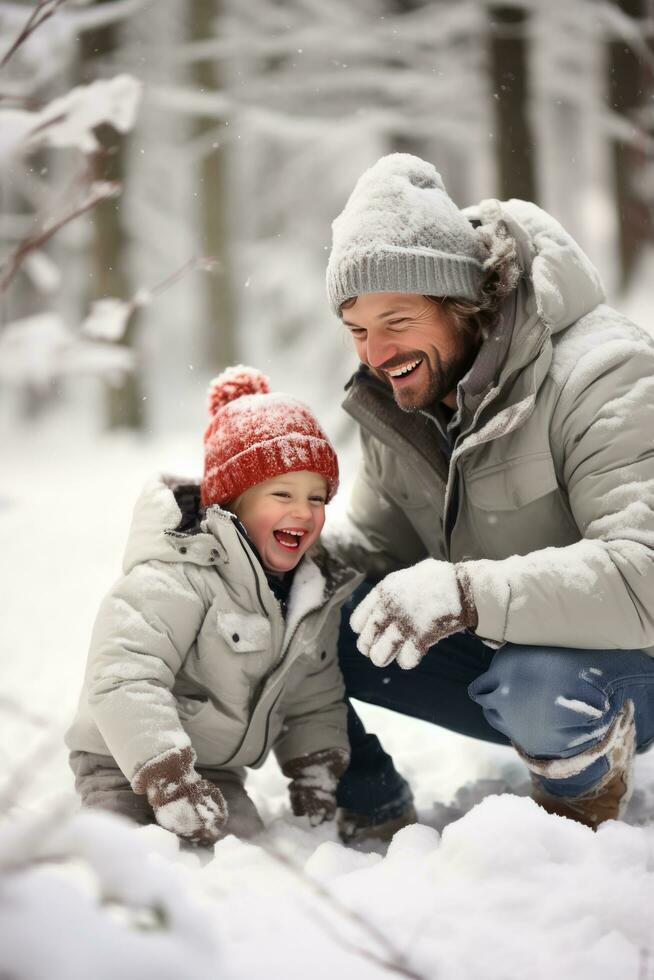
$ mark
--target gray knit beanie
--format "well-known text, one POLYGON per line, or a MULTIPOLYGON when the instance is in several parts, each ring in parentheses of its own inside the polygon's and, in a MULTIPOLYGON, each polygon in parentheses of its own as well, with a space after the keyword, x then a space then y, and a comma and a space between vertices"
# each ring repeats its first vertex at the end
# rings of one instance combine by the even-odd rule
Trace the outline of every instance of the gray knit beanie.
POLYGON ((359 178, 343 211, 333 223, 333 243, 326 276, 329 302, 336 314, 344 300, 366 293, 395 292, 476 299, 480 298, 483 276, 484 248, 473 227, 447 194, 440 175, 430 163, 409 154, 396 153, 382 157, 359 178))

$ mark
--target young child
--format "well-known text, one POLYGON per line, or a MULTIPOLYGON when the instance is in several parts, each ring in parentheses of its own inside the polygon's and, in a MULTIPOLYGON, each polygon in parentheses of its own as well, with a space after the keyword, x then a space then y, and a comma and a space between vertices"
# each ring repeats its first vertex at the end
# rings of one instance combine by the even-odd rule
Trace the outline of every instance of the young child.
POLYGON ((260 767, 271 747, 288 778, 292 810, 315 824, 334 817, 336 786, 349 761, 344 690, 336 656, 340 606, 361 578, 315 547, 325 519, 325 505, 337 490, 338 468, 334 450, 307 406, 288 396, 270 393, 266 376, 241 366, 227 370, 212 383, 209 394, 210 423, 206 431, 204 477, 200 485, 158 479, 147 486, 136 504, 121 577, 104 600, 95 625, 78 713, 66 737, 77 788, 84 805, 114 810, 141 823, 156 822, 187 840, 208 845, 230 832, 247 838, 263 828, 258 814, 244 787, 244 767, 260 767))

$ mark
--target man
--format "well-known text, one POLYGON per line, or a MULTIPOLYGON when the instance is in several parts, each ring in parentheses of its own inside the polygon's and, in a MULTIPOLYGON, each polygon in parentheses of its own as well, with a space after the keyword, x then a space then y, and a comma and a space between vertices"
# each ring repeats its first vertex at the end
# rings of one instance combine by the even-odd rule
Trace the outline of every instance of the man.
MULTIPOLYGON (((593 826, 622 814, 630 793, 633 756, 654 738, 654 341, 606 305, 598 275, 584 254, 557 222, 531 203, 486 201, 462 213, 451 201, 435 168, 414 156, 393 153, 363 174, 334 226, 327 281, 330 304, 351 334, 361 365, 350 384, 344 406, 361 428, 362 462, 348 511, 356 533, 347 548, 373 581, 356 593, 350 631, 344 620, 339 648, 348 694, 478 738, 514 745, 531 773, 534 797, 548 810, 593 826)), ((351 763, 338 791, 344 837, 385 836, 416 818, 410 790, 380 745, 350 711, 351 763)))

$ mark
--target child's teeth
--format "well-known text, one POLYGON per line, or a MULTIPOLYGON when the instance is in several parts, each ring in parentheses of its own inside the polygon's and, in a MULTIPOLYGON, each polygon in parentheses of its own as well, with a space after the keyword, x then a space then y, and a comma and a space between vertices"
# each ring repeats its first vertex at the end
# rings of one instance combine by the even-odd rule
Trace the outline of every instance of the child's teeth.
POLYGON ((287 547, 291 547, 295 548, 299 547, 299 541, 306 532, 299 530, 292 530, 280 529, 274 532, 275 535, 278 540, 287 547))

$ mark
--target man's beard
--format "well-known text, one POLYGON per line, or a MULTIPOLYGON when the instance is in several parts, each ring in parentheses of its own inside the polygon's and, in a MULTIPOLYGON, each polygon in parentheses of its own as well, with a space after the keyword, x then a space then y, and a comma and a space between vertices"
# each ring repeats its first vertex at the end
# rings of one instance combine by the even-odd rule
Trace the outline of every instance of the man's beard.
MULTIPOLYGON (((423 362, 417 370, 426 369, 427 375, 426 383, 422 382, 419 388, 409 384, 397 390, 393 389, 393 397, 399 408, 406 412, 417 412, 432 404, 440 402, 455 389, 459 381, 465 376, 475 360, 479 346, 477 338, 470 335, 461 336, 462 343, 458 350, 447 360, 443 359, 437 350, 433 351, 433 365, 425 352, 418 350, 402 354, 402 364, 420 358, 423 362)), ((388 370, 394 366, 390 363, 384 367, 388 370)), ((388 384, 388 378, 384 378, 388 384)))

